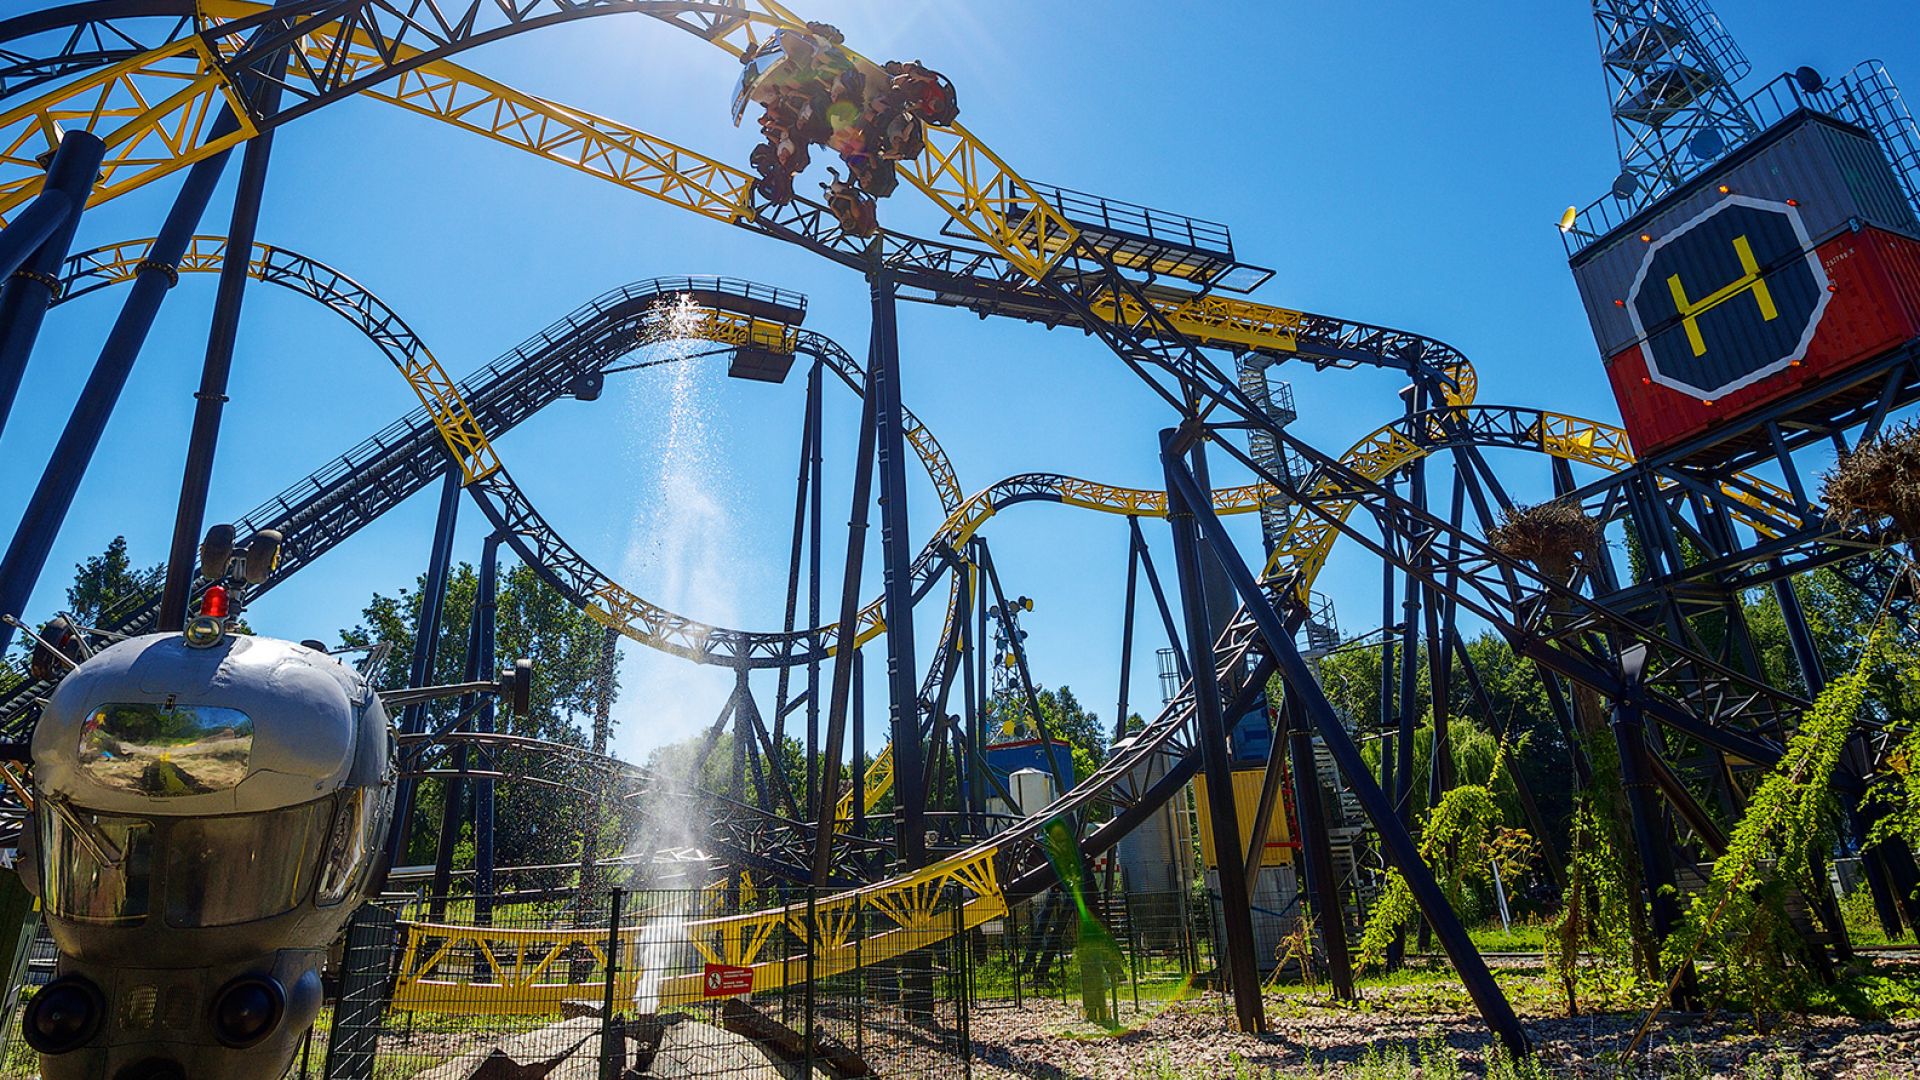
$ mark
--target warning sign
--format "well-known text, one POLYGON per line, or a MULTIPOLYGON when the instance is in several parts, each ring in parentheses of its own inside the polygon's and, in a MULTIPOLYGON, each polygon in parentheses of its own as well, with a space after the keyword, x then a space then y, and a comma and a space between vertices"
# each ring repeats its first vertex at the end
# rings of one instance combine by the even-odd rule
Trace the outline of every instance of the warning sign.
POLYGON ((704 996, 709 999, 714 998, 732 997, 752 993, 754 977, 753 969, 749 967, 707 963, 704 969, 704 996))

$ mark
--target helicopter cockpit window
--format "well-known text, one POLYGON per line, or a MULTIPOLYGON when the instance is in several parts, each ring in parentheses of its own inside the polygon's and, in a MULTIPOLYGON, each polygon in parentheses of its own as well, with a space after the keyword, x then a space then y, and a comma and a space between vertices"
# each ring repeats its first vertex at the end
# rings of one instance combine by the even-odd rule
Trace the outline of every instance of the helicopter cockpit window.
POLYGON ((50 811, 39 814, 44 904, 52 914, 78 921, 106 923, 138 923, 149 913, 154 826, 146 819, 96 813, 49 800, 50 811))
POLYGON ((94 782, 106 787, 152 797, 179 797, 233 789, 249 774, 254 733, 253 721, 246 713, 232 708, 168 703, 110 703, 97 708, 83 725, 79 750, 80 765, 94 782))
POLYGON ((178 928, 233 925, 278 915, 298 905, 313 886, 334 803, 330 798, 261 814, 206 818, 180 818, 170 821, 165 844, 165 911, 167 923, 178 928))

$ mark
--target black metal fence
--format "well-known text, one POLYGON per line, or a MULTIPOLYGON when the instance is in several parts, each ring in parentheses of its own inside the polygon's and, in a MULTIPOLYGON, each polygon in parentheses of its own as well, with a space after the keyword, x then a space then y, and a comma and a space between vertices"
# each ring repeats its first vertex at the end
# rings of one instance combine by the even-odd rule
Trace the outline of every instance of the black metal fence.
MULTIPOLYGON (((470 900, 457 901, 437 920, 423 903, 371 905, 356 913, 332 966, 327 1005, 287 1075, 305 1080, 468 1080, 532 1074, 577 1078, 694 1077, 948 1078, 970 1075, 969 1007, 975 974, 966 900, 959 892, 926 897, 913 908, 845 902, 803 890, 759 891, 750 887, 693 891, 611 891, 581 902, 498 905, 487 926, 473 925, 470 900)), ((36 1077, 37 1063, 13 1030, 0 1077, 36 1077)))
POLYGON ((1084 1018, 1099 1023, 1125 1023, 1131 1015, 1156 1011, 1170 1001, 1203 993, 1217 985, 1215 939, 1205 900, 1173 892, 1133 893, 1118 891, 1083 899, 1085 906, 1058 889, 1013 906, 1006 916, 986 923, 972 932, 972 1002, 974 1011, 1025 1010, 1037 999, 1056 999, 1084 1018))

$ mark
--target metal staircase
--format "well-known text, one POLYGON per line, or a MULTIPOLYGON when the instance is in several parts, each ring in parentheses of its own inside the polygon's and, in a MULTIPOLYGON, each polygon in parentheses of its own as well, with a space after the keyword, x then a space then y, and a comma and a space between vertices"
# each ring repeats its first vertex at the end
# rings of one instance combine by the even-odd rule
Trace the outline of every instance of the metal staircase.
POLYGON ((1341 892, 1347 903, 1349 913, 1357 918, 1365 915, 1361 905, 1363 899, 1371 896, 1377 877, 1374 866, 1364 858, 1362 839, 1367 827, 1364 813, 1358 800, 1344 784, 1331 755, 1322 741, 1316 738, 1314 742, 1315 761, 1322 789, 1336 794, 1328 823, 1329 848, 1341 892))

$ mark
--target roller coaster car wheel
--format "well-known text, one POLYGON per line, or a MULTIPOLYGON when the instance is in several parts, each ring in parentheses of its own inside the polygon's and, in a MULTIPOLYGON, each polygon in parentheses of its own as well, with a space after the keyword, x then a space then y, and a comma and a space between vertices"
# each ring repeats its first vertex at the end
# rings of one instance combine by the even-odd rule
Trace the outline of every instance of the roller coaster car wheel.
POLYGON ((200 547, 200 575, 209 581, 216 581, 225 576, 234 551, 235 531, 231 524, 217 524, 210 527, 205 534, 200 547))
POLYGON ((248 585, 258 585, 264 583, 278 564, 283 538, 279 530, 265 529, 257 532, 247 540, 244 552, 242 578, 248 585))
POLYGON ((40 643, 36 641, 29 657, 29 670, 35 679, 56 683, 73 666, 60 658, 65 657, 76 664, 83 658, 78 628, 66 617, 56 617, 44 625, 39 632, 40 643))
POLYGON ((512 667, 501 672, 499 682, 499 691, 513 715, 523 717, 530 712, 533 669, 532 661, 526 658, 516 659, 512 667))

